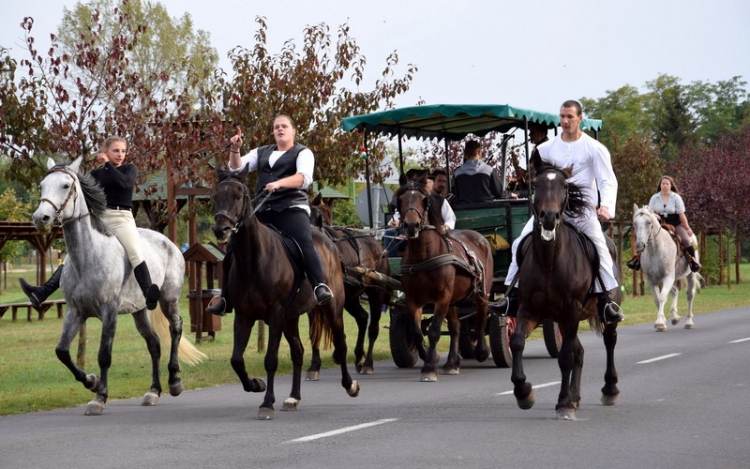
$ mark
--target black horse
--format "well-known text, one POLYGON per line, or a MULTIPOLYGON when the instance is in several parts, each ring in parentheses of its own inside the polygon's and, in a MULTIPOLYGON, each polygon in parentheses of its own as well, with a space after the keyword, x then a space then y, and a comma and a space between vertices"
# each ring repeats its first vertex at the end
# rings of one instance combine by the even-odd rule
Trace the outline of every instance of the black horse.
MULTIPOLYGON (((604 325, 597 312, 597 299, 592 290, 599 269, 597 253, 592 242, 566 221, 566 217, 580 215, 588 208, 579 187, 569 181, 573 167, 562 169, 544 164, 536 152, 532 158, 534 170, 534 227, 531 235, 523 240, 518 248, 519 266, 518 280, 519 304, 516 329, 509 340, 513 358, 512 377, 514 391, 519 407, 529 410, 535 402, 534 393, 523 371, 522 356, 527 335, 542 321, 549 319, 558 322, 562 336, 562 344, 558 359, 562 380, 556 411, 558 419, 574 419, 580 400, 580 383, 584 351, 577 334, 580 321, 585 320, 604 338, 607 356, 605 379, 601 400, 604 405, 613 405, 619 395, 617 374, 614 364, 614 350, 617 338, 616 323, 604 325)), ((611 255, 615 258, 614 245, 609 239, 611 255)), ((619 290, 613 299, 619 304, 621 300, 619 290)))
POLYGON ((227 293, 231 303, 235 306, 234 343, 231 364, 247 392, 267 392, 258 414, 258 419, 272 419, 274 411, 274 378, 278 365, 278 354, 282 333, 289 343, 293 369, 293 381, 290 396, 283 404, 282 410, 296 410, 301 398, 300 389, 304 350, 299 335, 299 317, 307 311, 312 315, 310 334, 313 346, 317 346, 322 338, 334 343, 334 358, 341 368, 342 385, 350 396, 357 397, 360 387, 351 377, 346 366, 347 347, 343 324, 343 309, 344 297, 342 273, 338 263, 338 252, 330 239, 320 233, 313 232, 313 242, 320 257, 326 282, 335 297, 323 305, 317 306, 310 282, 301 278, 280 234, 274 229, 259 222, 254 211, 249 189, 245 184, 247 168, 240 172, 230 172, 219 169, 217 186, 214 193, 215 213, 214 234, 220 243, 232 242, 234 257, 227 281, 227 293), (269 326, 268 346, 264 362, 268 384, 257 378, 250 378, 247 373, 243 357, 254 323, 260 319, 269 326))
MULTIPOLYGON (((345 298, 344 307, 356 321, 358 328, 357 338, 354 350, 356 371, 362 374, 373 374, 374 370, 373 350, 378 337, 383 306, 388 303, 392 295, 393 288, 370 278, 367 274, 375 273, 387 277, 392 276, 388 259, 384 254, 382 244, 371 235, 357 233, 344 227, 332 227, 332 208, 324 203, 319 194, 311 202, 311 224, 325 234, 330 237, 338 249, 342 271, 344 276, 345 298), (365 296, 369 306, 369 312, 363 308, 361 301, 365 296), (365 334, 369 341, 366 352, 364 346, 365 334), (363 272, 356 269, 365 269, 363 272)), ((318 348, 313 348, 311 365, 307 372, 307 380, 318 380, 321 361, 318 348)))

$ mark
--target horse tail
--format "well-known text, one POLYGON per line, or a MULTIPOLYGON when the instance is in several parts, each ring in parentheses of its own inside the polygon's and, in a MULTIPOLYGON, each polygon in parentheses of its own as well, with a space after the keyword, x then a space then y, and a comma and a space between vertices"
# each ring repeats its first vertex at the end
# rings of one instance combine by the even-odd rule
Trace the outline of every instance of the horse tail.
POLYGON ((333 341, 332 324, 332 319, 331 315, 327 314, 322 306, 317 306, 311 311, 310 326, 310 339, 312 348, 325 349, 330 349, 333 341), (320 346, 322 340, 324 346, 320 346))
MULTIPOLYGON (((171 334, 169 328, 169 322, 158 304, 154 310, 149 310, 149 319, 152 327, 163 347, 169 348, 169 344, 171 344, 171 334)), ((198 364, 208 358, 206 354, 195 347, 195 346, 183 333, 180 338, 178 350, 178 359, 189 365, 193 366, 198 364)))

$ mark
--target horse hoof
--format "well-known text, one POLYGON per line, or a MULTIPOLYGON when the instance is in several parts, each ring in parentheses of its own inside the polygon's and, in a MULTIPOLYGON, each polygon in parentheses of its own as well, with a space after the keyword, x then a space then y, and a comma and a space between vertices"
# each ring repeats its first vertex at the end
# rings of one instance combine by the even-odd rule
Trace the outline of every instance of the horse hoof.
POLYGON ((573 408, 561 408, 556 410, 556 418, 559 420, 576 420, 576 410, 573 408))
POLYGON ((612 395, 608 395, 602 394, 601 399, 600 399, 602 404, 606 406, 616 405, 614 404, 618 401, 619 394, 612 395))
POLYGON ((527 410, 532 408, 535 403, 535 396, 533 390, 527 397, 523 399, 518 399, 517 397, 517 403, 520 409, 527 410))
POLYGON ((181 379, 178 379, 177 381, 172 384, 169 385, 169 391, 171 396, 175 396, 175 397, 179 395, 184 391, 184 387, 183 383, 181 379))
POLYGON ((681 319, 681 317, 676 317, 671 320, 671 324, 674 326, 678 325, 681 319))
POLYGON ((253 380, 255 382, 256 386, 255 385, 256 389, 252 392, 260 393, 266 391, 266 385, 264 381, 261 379, 257 378, 253 380))
POLYGON ((318 381, 320 377, 320 375, 319 371, 307 371, 306 374, 305 380, 308 381, 318 381))
POLYGON ((272 420, 274 417, 274 409, 272 408, 261 407, 259 410, 257 417, 258 420, 272 420))
POLYGON ((654 328, 655 328, 657 332, 666 332, 667 330, 667 326, 664 324, 654 324, 654 328))
POLYGON ((460 370, 458 367, 454 367, 450 366, 452 367, 444 367, 443 370, 443 374, 448 375, 458 375, 460 374, 460 370))
POLYGON ((289 397, 291 398, 288 398, 283 402, 281 410, 284 411, 296 411, 300 403, 300 400, 293 398, 289 397))
POLYGON ((104 404, 97 400, 92 400, 87 406, 85 413, 85 415, 102 415, 104 408, 104 404))
POLYGON ((348 390, 347 389, 347 394, 351 397, 356 397, 358 396, 360 391, 360 387, 357 381, 353 379, 352 384, 348 390))
POLYGON ((684 329, 692 329, 694 328, 694 324, 690 323, 686 323, 684 327, 684 329))
POLYGON ((374 368, 371 366, 363 366, 358 372, 359 374, 368 375, 373 375, 374 373, 374 368))
POLYGON ((159 395, 155 392, 150 391, 146 393, 145 394, 143 400, 141 404, 143 406, 152 406, 156 405, 159 399, 159 395))
POLYGON ((422 373, 420 380, 422 382, 437 382, 437 374, 434 372, 430 372, 428 373, 422 373))

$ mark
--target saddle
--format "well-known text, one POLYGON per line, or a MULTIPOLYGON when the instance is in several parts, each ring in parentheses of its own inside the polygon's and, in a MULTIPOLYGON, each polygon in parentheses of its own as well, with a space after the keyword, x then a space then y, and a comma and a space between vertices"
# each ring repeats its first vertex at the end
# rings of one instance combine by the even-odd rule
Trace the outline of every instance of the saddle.
POLYGON ((292 266, 297 287, 306 276, 304 266, 305 265, 303 252, 302 252, 301 248, 294 238, 286 234, 273 225, 269 224, 265 226, 269 226, 274 232, 278 234, 285 248, 289 259, 292 266))

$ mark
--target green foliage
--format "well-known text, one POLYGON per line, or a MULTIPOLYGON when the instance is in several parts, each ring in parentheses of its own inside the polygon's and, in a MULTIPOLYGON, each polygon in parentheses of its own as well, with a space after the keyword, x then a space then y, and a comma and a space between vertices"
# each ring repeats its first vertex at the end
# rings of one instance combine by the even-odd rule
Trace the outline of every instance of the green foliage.
POLYGON ((360 219, 357 213, 353 199, 343 199, 336 201, 333 212, 333 226, 344 226, 356 228, 363 228, 364 224, 360 219))

